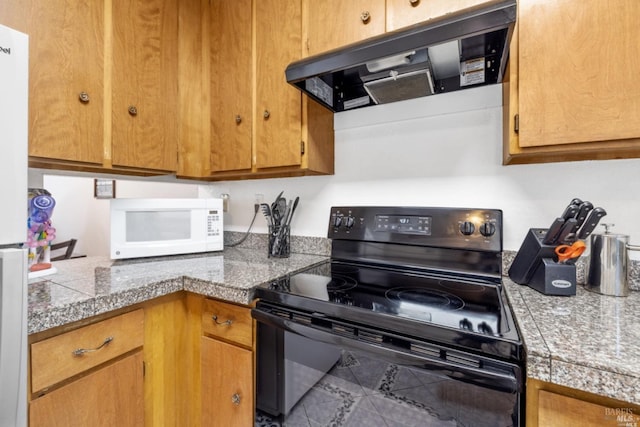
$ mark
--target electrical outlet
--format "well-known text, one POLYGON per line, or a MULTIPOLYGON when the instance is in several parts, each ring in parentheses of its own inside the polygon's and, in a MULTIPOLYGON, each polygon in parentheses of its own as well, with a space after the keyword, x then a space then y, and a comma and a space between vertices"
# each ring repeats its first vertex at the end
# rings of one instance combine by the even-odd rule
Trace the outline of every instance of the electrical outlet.
POLYGON ((229 205, 230 195, 226 193, 224 193, 220 195, 220 196, 223 202, 223 212, 228 212, 229 205))
POLYGON ((262 194, 257 193, 255 194, 254 203, 254 212, 257 213, 260 208, 260 204, 262 204, 264 200, 264 195, 262 194))

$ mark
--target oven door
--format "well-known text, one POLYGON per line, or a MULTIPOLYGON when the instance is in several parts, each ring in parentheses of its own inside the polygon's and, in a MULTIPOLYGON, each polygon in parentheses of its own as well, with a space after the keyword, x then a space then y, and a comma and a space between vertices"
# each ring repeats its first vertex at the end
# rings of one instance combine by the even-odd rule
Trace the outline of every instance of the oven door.
POLYGON ((281 307, 275 308, 259 302, 251 314, 258 321, 256 406, 263 418, 275 417, 285 425, 341 425, 446 426, 467 425, 496 427, 524 425, 524 400, 522 370, 517 365, 377 332, 369 328, 328 320, 322 316, 314 321, 315 314, 302 314, 296 311, 285 313, 281 307))

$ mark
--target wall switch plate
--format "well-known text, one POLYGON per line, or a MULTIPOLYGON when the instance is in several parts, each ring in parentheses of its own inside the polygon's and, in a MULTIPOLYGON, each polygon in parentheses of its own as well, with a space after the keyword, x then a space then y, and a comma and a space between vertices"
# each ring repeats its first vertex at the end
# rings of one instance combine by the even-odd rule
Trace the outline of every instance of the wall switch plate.
POLYGON ((116 184, 115 180, 105 179, 94 179, 94 197, 98 199, 111 199, 116 197, 116 184))

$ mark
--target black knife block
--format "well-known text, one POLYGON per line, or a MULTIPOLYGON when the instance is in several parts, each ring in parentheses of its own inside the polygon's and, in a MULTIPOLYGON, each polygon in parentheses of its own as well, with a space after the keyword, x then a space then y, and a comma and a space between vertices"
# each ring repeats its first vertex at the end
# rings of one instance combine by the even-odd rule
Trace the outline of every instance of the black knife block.
POLYGON ((561 295, 568 296, 576 294, 576 266, 572 263, 559 263, 555 261, 555 249, 557 245, 548 245, 541 243, 548 229, 529 229, 527 234, 508 272, 510 278, 515 282, 522 285, 526 285, 546 295, 561 295))

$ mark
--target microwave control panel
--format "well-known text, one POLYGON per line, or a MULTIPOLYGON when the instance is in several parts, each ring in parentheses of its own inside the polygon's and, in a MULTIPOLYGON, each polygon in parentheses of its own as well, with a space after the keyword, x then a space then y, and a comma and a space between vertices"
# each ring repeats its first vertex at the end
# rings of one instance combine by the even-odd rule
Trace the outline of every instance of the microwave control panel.
POLYGON ((215 209, 209 209, 207 215, 207 234, 209 237, 220 236, 222 232, 222 211, 215 209))

